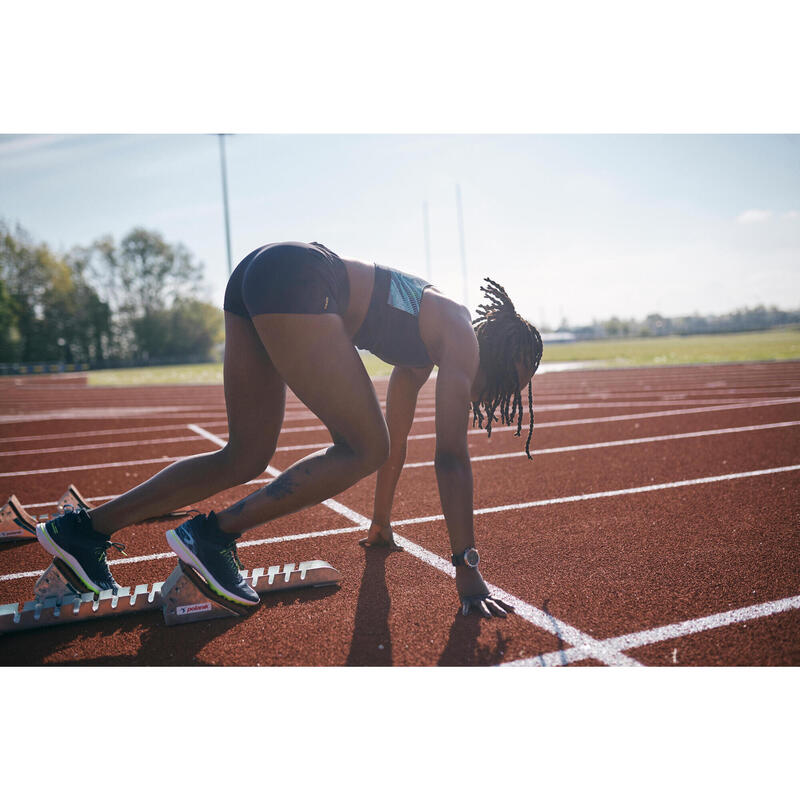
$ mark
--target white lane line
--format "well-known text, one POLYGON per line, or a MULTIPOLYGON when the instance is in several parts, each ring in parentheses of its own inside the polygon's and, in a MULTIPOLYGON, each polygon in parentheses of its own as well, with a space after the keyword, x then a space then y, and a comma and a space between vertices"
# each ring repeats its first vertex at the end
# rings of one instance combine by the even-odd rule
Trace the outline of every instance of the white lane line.
MULTIPOLYGON (((710 477, 657 485, 565 497, 561 497, 518 504, 476 509, 473 513, 477 515, 488 514, 539 506, 543 506, 650 491, 654 491, 691 485, 788 472, 800 469, 800 464, 790 466, 710 477)), ((250 547, 290 541, 295 541, 363 530, 369 527, 369 519, 353 512, 360 523, 353 527, 349 527, 296 534, 278 537, 270 537, 240 542, 238 547, 250 547)), ((392 528, 444 520, 444 515, 439 515, 411 518, 392 522, 392 528)), ((131 563, 152 560, 169 556, 168 553, 134 557, 126 559, 110 560, 109 564, 131 563)), ((15 580, 21 578, 36 577, 42 574, 43 570, 37 571, 0 575, 0 581, 15 580)), ((104 498, 93 498, 99 500, 104 498)))
MULTIPOLYGON (((743 403, 733 403, 697 408, 685 408, 662 411, 637 413, 631 414, 561 420, 547 422, 537 421, 534 429, 590 424, 648 419, 689 414, 734 410, 800 403, 800 397, 793 397, 743 403)), ((412 434, 408 436, 408 440, 420 440, 436 438, 435 432, 420 434, 412 434)), ((516 431, 516 426, 494 426, 492 432, 516 431)), ((467 431, 468 435, 486 435, 485 429, 473 428, 467 431)))
POLYGON ((55 473, 59 473, 69 471, 75 471, 113 468, 144 465, 179 461, 182 457, 163 457, 152 459, 137 460, 73 466, 68 466, 11 472, 0 473, 0 478, 55 473))
MULTIPOLYGON (((659 484, 654 484, 629 488, 553 498, 485 508, 473 510, 474 515, 490 514, 500 512, 604 498, 649 492, 739 479, 800 470, 800 464, 795 465, 720 475, 659 484)), ((403 520, 392 523, 392 527, 444 520, 444 516, 440 514, 403 520)))
POLYGON ((115 449, 127 446, 138 446, 155 445, 197 441, 197 436, 185 436, 183 437, 169 437, 156 439, 131 441, 127 440, 103 443, 73 445, 69 446, 17 451, 0 451, 0 457, 17 457, 30 455, 49 454, 61 452, 74 452, 78 450, 82 451, 92 449, 115 449))
MULTIPOLYGON (((534 428, 554 427, 624 421, 711 412, 737 410, 741 409, 800 403, 800 396, 744 403, 735 403, 718 405, 709 407, 677 409, 662 411, 631 414, 571 419, 546 422, 537 422, 534 428)), ((493 432, 502 431, 516 431, 516 426, 493 427, 493 432)), ((409 439, 435 438, 435 433, 408 436, 409 439)), ((485 430, 477 429, 472 429, 467 432, 474 435, 485 434, 485 430)))
MULTIPOLYGON (((561 453, 658 442, 727 434, 750 432, 796 426, 800 425, 800 421, 788 421, 759 425, 720 429, 711 429, 693 432, 608 441, 603 442, 537 449, 531 451, 532 455, 540 455, 561 453)), ((525 452, 516 451, 512 452, 470 457, 471 462, 494 460, 525 456, 525 452)), ((407 463, 404 468, 416 468, 434 466, 433 461, 407 463)))
MULTIPOLYGON (((554 427, 622 421, 697 413, 731 410, 787 404, 800 403, 800 397, 792 397, 742 403, 730 403, 708 407, 673 409, 662 411, 600 417, 572 419, 537 423, 536 428, 554 427)), ((181 422, 170 425, 133 428, 64 434, 41 435, 33 437, 11 437, 0 441, 24 441, 62 437, 76 437, 162 430, 174 430, 183 428, 186 424, 181 422)), ((276 448, 278 452, 285 452, 329 446, 329 442, 284 446, 276 448)), ((281 433, 295 433, 327 430, 324 425, 309 425, 311 426, 283 427, 281 433)), ((435 438, 435 432, 421 434, 410 434, 408 440, 421 440, 435 438)), ((495 426, 492 432, 516 431, 515 426, 495 426)), ((431 415, 414 418, 414 424, 436 420, 431 415)), ((26 474, 38 474, 38 470, 25 472, 0 474, 0 478, 26 474)), ((213 421, 203 420, 205 425, 227 425, 227 420, 213 421)), ((486 431, 476 428, 468 430, 468 435, 483 435, 486 431)), ((123 466, 146 462, 119 462, 108 466, 123 466)), ((101 468, 106 465, 89 465, 84 468, 101 468)), ((86 449, 86 446, 76 445, 74 449, 86 449)), ((106 445, 89 445, 88 447, 100 448, 106 445)), ((143 442, 130 442, 131 446, 143 442)), ((128 442, 121 442, 121 446, 126 446, 128 442)), ((72 467, 73 471, 82 467, 72 467)), ((44 450, 28 452, 47 452, 44 450)), ((0 452, 0 456, 9 454, 0 452)))
MULTIPOLYGON (((554 448, 534 450, 532 454, 546 454, 599 447, 662 441, 672 439, 687 438, 718 433, 730 433, 763 430, 772 427, 791 426, 799 423, 791 421, 762 425, 678 434, 617 441, 592 445, 578 445, 565 448, 554 448)), ((119 441, 95 444, 85 444, 61 447, 31 450, 0 452, 0 458, 74 451, 78 449, 83 450, 176 443, 195 441, 195 437, 169 437, 160 439, 127 441, 119 441)), ((292 445, 285 445, 277 447, 275 452, 287 452, 317 449, 330 446, 331 441, 292 445)), ((475 461, 510 457, 520 453, 472 457, 475 461)), ((297 431, 326 430, 325 426, 307 426, 286 431, 297 431)), ((410 435, 409 439, 420 439, 435 438, 435 433, 410 435)), ((37 470, 28 472, 2 473, 0 477, 9 477, 26 474, 36 474, 37 470)), ((407 468, 430 466, 433 462, 406 463, 407 468)), ((145 462, 116 462, 107 466, 121 466, 144 463, 145 462)), ((414 423, 433 420, 435 417, 423 417, 414 419, 414 423)), ((497 431, 516 430, 512 425, 493 429, 497 431)), ((473 434, 485 433, 479 428, 468 431, 473 434)), ((539 423, 536 427, 547 427, 555 423, 539 423)), ((79 469, 79 467, 64 467, 63 469, 79 469)), ((574 425, 583 421, 569 421, 574 425)), ((694 409, 681 409, 689 413, 694 409)))
MULTIPOLYGON (((700 431, 644 437, 539 449, 532 450, 532 455, 544 455, 640 444, 727 434, 750 432, 796 426, 800 425, 800 421, 785 421, 758 425, 719 429, 708 429, 700 431)), ((330 446, 332 442, 328 441, 281 447, 277 447, 275 452, 283 452, 303 450, 314 450, 330 446)), ((517 451, 479 456, 471 456, 470 461, 475 462, 520 457, 526 454, 521 451, 517 451)), ((434 461, 408 462, 403 467, 407 469, 434 466, 434 461)), ((221 438, 215 436, 215 441, 224 442, 221 438)))
MULTIPOLYGON (((475 515, 487 514, 527 508, 552 505, 633 494, 712 483, 773 474, 777 474, 799 470, 800 464, 735 473, 650 485, 539 500, 473 510, 475 515)), ((392 523, 393 527, 443 520, 443 515, 439 514, 396 521, 392 523)), ((261 544, 273 541, 283 541, 296 540, 318 535, 319 533, 299 534, 287 538, 259 540, 253 544, 261 544)), ((91 502, 112 499, 118 495, 110 495, 87 499, 91 502)), ((54 502, 24 505, 25 509, 53 505, 54 502)), ((257 480, 245 484, 266 483, 267 479, 257 480)), ((352 529, 342 529, 334 532, 345 532, 352 529)), ((239 546, 248 546, 244 542, 239 546)))
MULTIPOLYGON (((518 614, 533 625, 556 635, 587 654, 585 657, 592 657, 612 666, 641 666, 638 662, 609 647, 602 645, 592 637, 565 623, 495 586, 487 584, 489 590, 505 602, 513 606, 518 614)), ((452 578, 455 578, 455 568, 448 562, 402 536, 396 534, 396 541, 412 555, 452 578)), ((325 500, 323 504, 358 525, 360 529, 367 529, 371 523, 368 518, 334 500, 325 500)), ((223 440, 197 425, 188 425, 190 429, 220 446, 224 446, 223 440)), ((280 471, 267 467, 272 474, 279 475, 280 471)))
MULTIPOLYGON (((695 432, 594 443, 574 445, 552 448, 545 448, 532 451, 533 455, 542 455, 638 444, 714 435, 748 432, 800 425, 800 421, 789 421, 759 425, 720 429, 712 429, 695 432)), ((493 460, 525 456, 524 452, 516 450, 511 452, 471 457, 472 462, 493 460)), ((197 433, 222 448, 226 444, 225 440, 206 431, 208 435, 197 433)), ((433 461, 406 463, 403 467, 407 469, 433 466, 433 461)), ((40 508, 55 505, 57 501, 23 504, 26 509, 40 508)), ((88 503, 113 499, 119 495, 106 495, 87 498, 88 503)), ((332 445, 330 441, 297 447, 301 448, 318 449, 332 445)), ((123 466, 150 462, 123 462, 105 465, 93 465, 94 467, 123 466)), ((271 479, 256 478, 242 485, 256 485, 270 482, 271 479)), ((280 472, 269 466, 267 472, 274 477, 280 472)), ((195 433, 203 429, 196 425, 187 425, 195 433)), ((93 467, 79 467, 70 469, 88 469, 93 467)), ((59 471, 66 468, 59 468, 51 471, 59 471)))
POLYGON ((67 408, 45 413, 0 415, 0 424, 47 421, 49 420, 87 418, 92 419, 130 417, 157 416, 169 414, 180 414, 201 413, 209 411, 207 406, 176 406, 154 407, 106 406, 104 407, 80 408, 67 408))
POLYGON ((545 402, 552 402, 559 399, 577 401, 624 399, 628 402, 632 399, 658 399, 665 400, 690 399, 690 396, 699 394, 717 397, 717 403, 725 396, 738 395, 767 394, 773 396, 777 393, 795 393, 800 389, 800 385, 783 383, 774 385, 738 386, 734 388, 704 387, 695 387, 683 389, 659 389, 643 390, 639 387, 635 390, 619 389, 595 389, 554 392, 546 389, 537 389, 537 396, 545 402))
MULTIPOLYGON (((51 433, 25 436, 0 438, 0 443, 35 441, 48 441, 56 439, 78 438, 135 433, 147 433, 158 431, 181 430, 185 428, 185 423, 178 422, 170 425, 147 426, 86 431, 82 431, 63 433, 51 433)), ((201 420, 205 424, 214 425, 227 424, 221 421, 209 421, 201 420)), ((79 447, 83 445, 75 445, 79 447)))
MULTIPOLYGON (((642 631, 602 640, 600 644, 607 644, 615 649, 628 650, 717 628, 765 617, 792 610, 800 609, 800 595, 763 603, 642 631)), ((560 651, 555 651, 538 656, 505 663, 499 666, 554 666, 565 665, 587 658, 578 648, 574 647, 560 651)))
MULTIPOLYGON (((584 654, 582 658, 595 658, 610 666, 642 666, 639 662, 623 654, 613 647, 608 647, 587 634, 492 584, 487 582, 487 587, 493 596, 514 607, 515 614, 537 627, 573 645, 575 649, 584 654)), ((455 578, 455 569, 449 562, 414 543, 399 534, 395 534, 395 540, 408 552, 452 578, 455 578)))

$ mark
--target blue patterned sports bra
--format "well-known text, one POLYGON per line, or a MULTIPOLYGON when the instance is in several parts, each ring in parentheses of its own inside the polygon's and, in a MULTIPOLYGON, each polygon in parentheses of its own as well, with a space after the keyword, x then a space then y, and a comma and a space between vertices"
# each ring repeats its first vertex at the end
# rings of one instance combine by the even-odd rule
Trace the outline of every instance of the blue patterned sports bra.
POLYGON ((356 346, 369 351, 390 364, 409 366, 429 366, 432 362, 420 336, 418 318, 422 294, 425 288, 432 285, 423 279, 401 271, 380 266, 375 263, 375 281, 367 314, 353 341, 356 346))

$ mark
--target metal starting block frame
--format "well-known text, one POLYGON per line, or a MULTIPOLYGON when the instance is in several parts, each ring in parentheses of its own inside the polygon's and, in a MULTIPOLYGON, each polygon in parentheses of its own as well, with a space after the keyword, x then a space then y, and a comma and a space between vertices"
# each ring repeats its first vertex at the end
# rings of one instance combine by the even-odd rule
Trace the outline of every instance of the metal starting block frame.
MULTIPOLYGON (((117 593, 105 589, 98 595, 76 589, 82 585, 68 565, 56 558, 35 584, 34 600, 26 602, 21 606, 17 603, 0 605, 0 634, 68 623, 161 609, 167 626, 219 618, 246 616, 259 606, 245 606, 227 601, 215 593, 200 575, 190 566, 180 561, 165 582, 121 587, 117 593)), ((337 585, 341 579, 340 573, 326 561, 315 560, 254 569, 251 573, 246 570, 239 572, 259 594, 295 589, 337 585)))

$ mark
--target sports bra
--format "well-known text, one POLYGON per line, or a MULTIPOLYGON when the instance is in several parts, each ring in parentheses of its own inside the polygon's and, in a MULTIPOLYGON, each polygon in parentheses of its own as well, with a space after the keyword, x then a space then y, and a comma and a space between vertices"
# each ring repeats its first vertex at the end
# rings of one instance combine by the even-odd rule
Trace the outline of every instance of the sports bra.
POLYGON ((366 316, 352 342, 359 348, 366 349, 390 364, 408 366, 429 366, 432 361, 420 336, 419 327, 419 313, 422 294, 425 288, 432 285, 423 279, 404 272, 375 264, 374 286, 366 316))

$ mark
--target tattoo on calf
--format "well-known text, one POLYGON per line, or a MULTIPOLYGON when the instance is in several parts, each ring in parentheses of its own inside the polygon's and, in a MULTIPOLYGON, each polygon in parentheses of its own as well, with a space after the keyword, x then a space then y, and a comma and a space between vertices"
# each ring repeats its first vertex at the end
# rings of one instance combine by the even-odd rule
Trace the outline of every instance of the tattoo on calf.
POLYGON ((284 498, 292 494, 295 487, 294 482, 291 476, 283 473, 262 489, 240 500, 229 509, 229 513, 234 516, 238 516, 244 512, 250 502, 253 502, 258 496, 267 497, 277 500, 284 498))
POLYGON ((269 484, 262 489, 263 494, 277 500, 291 495, 295 488, 294 481, 291 475, 287 473, 282 473, 269 484))

